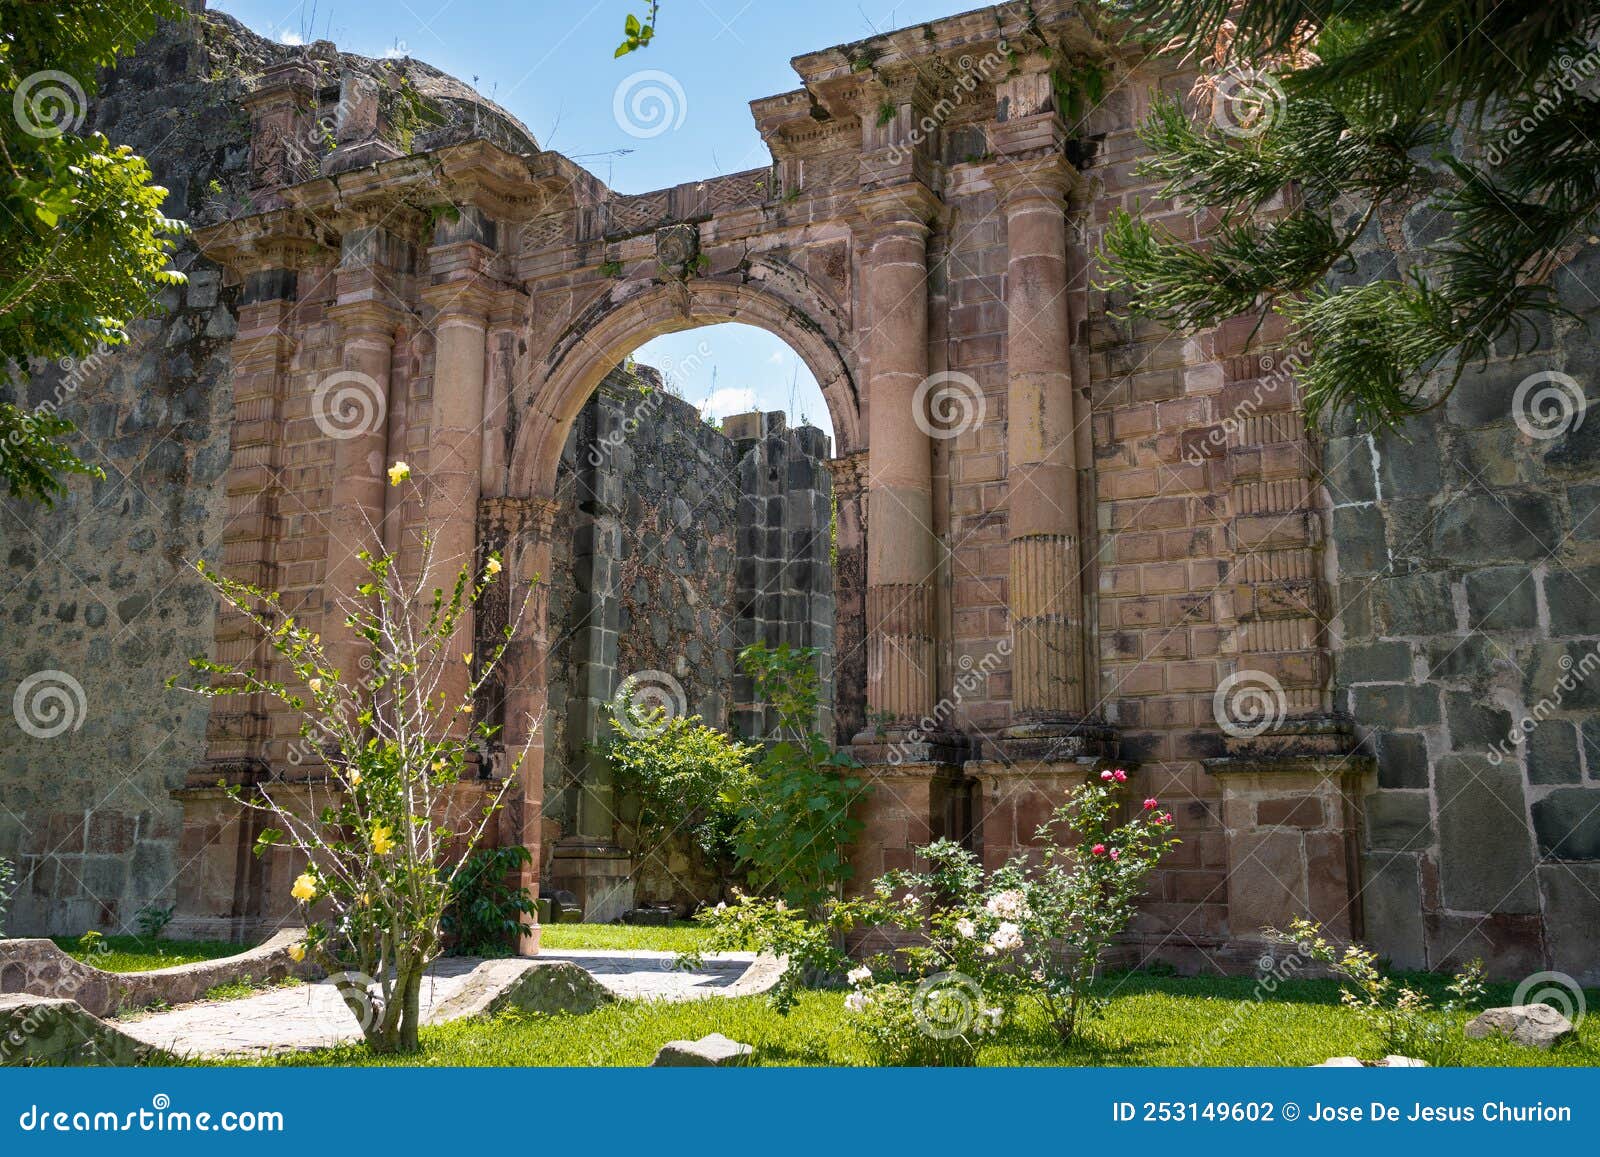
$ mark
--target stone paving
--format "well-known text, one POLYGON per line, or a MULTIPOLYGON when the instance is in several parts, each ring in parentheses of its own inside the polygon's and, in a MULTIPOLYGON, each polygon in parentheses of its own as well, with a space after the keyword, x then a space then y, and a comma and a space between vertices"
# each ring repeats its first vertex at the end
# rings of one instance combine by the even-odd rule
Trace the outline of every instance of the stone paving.
MULTIPOLYGON (((332 984, 324 982, 279 989, 236 1000, 197 1003, 118 1023, 134 1039, 181 1055, 209 1056, 320 1048, 360 1039, 355 1019, 332 984)), ((746 986, 735 988, 757 957, 746 952, 709 955, 697 971, 674 970, 675 953, 634 950, 572 950, 540 953, 541 961, 570 961, 590 971, 600 983, 621 998, 678 1001, 736 994, 746 986)), ((446 958, 439 961, 424 980, 421 997, 424 1020, 438 1006, 461 990, 479 961, 475 958, 446 958)))

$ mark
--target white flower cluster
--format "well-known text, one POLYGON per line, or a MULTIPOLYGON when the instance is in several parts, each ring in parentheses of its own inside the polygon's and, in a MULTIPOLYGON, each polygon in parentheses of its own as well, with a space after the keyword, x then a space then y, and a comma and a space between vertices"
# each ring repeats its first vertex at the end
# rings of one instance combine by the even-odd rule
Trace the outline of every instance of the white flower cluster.
POLYGON ((1028 913, 1026 898, 1020 890, 1013 889, 997 893, 986 902, 985 908, 989 914, 1003 920, 1013 921, 1024 918, 1028 913))

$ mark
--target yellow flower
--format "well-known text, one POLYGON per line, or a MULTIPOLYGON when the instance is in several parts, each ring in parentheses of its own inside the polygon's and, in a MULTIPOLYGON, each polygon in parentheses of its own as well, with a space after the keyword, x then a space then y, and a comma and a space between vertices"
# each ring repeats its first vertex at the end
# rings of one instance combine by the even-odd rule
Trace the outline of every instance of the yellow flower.
POLYGON ((358 770, 354 770, 350 773, 349 782, 351 787, 359 786, 362 781, 362 775, 358 770))
POLYGON ((387 855, 394 847, 392 828, 388 825, 375 825, 372 831, 372 845, 374 853, 378 855, 387 855))
POLYGON ((394 463, 387 472, 391 486, 397 486, 410 477, 410 468, 407 463, 402 460, 394 463))
POLYGON ((290 945, 288 949, 288 954, 294 962, 299 963, 304 960, 306 953, 306 945, 302 942, 297 942, 290 945))
POLYGON ((471 652, 467 652, 463 654, 463 662, 470 665, 473 656, 471 652))
POLYGON ((433 762, 432 768, 434 771, 439 772, 445 770, 445 761, 442 759, 438 759, 433 762))
POLYGON ((498 575, 502 569, 502 565, 499 559, 494 557, 490 557, 485 565, 486 574, 491 577, 498 575))
POLYGON ((306 872, 298 876, 294 883, 291 893, 294 898, 302 902, 310 902, 317 894, 317 881, 313 874, 306 872))
POLYGON ((320 694, 323 686, 323 682, 321 678, 317 677, 312 677, 308 682, 308 686, 313 694, 320 694))

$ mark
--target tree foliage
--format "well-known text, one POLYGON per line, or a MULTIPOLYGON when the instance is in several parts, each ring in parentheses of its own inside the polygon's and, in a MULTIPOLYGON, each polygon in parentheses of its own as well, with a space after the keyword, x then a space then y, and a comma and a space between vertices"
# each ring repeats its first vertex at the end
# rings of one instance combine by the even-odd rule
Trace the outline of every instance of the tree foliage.
MULTIPOLYGON (((97 133, 80 133, 99 72, 154 33, 158 19, 182 17, 184 9, 170 0, 77 0, 71 4, 26 0, 0 0, 0 269, 0 388, 21 385, 31 360, 79 359, 126 341, 126 327, 149 308, 158 285, 183 283, 183 275, 171 268, 172 250, 184 226, 161 213, 167 191, 154 183, 146 160, 97 133)), ((101 474, 66 444, 74 426, 57 414, 60 396, 30 409, 0 400, 0 475, 13 495, 46 501, 63 491, 62 474, 101 474)))
POLYGON ((604 751, 615 771, 617 785, 639 809, 632 825, 637 843, 634 849, 635 872, 644 870, 676 835, 683 833, 714 868, 731 867, 738 814, 735 806, 748 787, 750 776, 749 760, 755 749, 706 724, 699 715, 667 717, 664 707, 647 714, 626 700, 621 710, 633 712, 631 726, 617 728, 604 751))
POLYGON ((1111 6, 1147 41, 1199 63, 1191 111, 1172 98, 1159 101, 1140 132, 1151 153, 1141 170, 1213 228, 1197 243, 1144 210, 1114 216, 1104 242, 1105 282, 1131 313, 1189 333, 1241 314, 1254 314, 1277 342, 1297 347, 1308 411, 1346 410, 1377 427, 1440 403, 1427 378, 1442 368, 1446 395, 1464 370, 1498 352, 1532 347, 1540 317, 1560 310, 1550 276, 1594 236, 1600 209, 1600 6, 1565 0, 1536 7, 1495 0, 1117 0, 1111 6), (1383 219, 1422 203, 1439 217, 1444 235, 1414 260, 1374 275, 1353 263, 1356 243, 1377 234, 1383 219), (1237 115, 1241 94, 1253 94, 1252 114, 1237 115))

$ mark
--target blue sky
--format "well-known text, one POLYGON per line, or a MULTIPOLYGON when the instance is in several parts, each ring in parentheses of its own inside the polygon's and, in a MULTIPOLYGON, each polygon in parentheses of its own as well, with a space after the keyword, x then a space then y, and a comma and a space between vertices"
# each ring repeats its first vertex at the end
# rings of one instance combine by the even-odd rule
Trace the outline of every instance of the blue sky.
MULTIPOLYGON (((791 57, 977 6, 970 0, 663 0, 656 41, 649 49, 613 60, 626 14, 645 12, 646 0, 258 0, 211 0, 210 7, 228 13, 263 35, 289 42, 328 37, 345 50, 372 56, 411 55, 473 84, 521 119, 544 147, 566 153, 626 194, 765 165, 770 160, 748 110, 750 100, 798 88, 791 57), (628 84, 642 70, 666 74, 628 84)), ((753 407, 787 410, 828 429, 825 407, 813 377, 780 339, 749 326, 720 326, 654 339, 635 356, 673 371, 680 392, 696 404, 709 400, 715 417, 753 407)))

